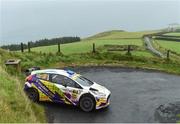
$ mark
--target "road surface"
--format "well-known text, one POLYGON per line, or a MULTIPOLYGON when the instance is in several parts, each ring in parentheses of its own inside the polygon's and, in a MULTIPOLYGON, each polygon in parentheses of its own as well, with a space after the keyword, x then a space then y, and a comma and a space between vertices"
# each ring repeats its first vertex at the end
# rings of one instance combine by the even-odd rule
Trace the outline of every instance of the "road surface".
POLYGON ((166 103, 180 101, 180 76, 172 75, 164 73, 155 72, 139 70, 129 69, 124 68, 102 67, 89 67, 84 68, 79 68, 73 69, 78 72, 84 75, 88 78, 93 80, 105 86, 112 91, 111 99, 111 103, 109 108, 95 111, 90 113, 86 113, 82 111, 78 108, 70 106, 51 103, 42 103, 43 106, 45 106, 46 114, 49 122, 58 122, 56 123, 65 122, 77 122, 75 123, 84 122, 90 122, 88 123, 94 122, 98 123, 99 122, 104 123, 104 122, 108 123, 117 122, 159 122, 154 118, 155 109, 161 105, 166 103))

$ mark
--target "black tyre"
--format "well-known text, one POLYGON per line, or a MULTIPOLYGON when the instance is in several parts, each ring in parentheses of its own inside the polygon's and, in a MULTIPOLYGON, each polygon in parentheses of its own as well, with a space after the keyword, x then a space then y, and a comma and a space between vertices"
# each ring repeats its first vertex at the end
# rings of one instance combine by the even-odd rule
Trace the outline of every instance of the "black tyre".
POLYGON ((80 104, 79 104, 81 109, 86 112, 90 112, 90 111, 94 110, 95 106, 95 102, 92 96, 88 95, 84 96, 80 99, 80 104))
POLYGON ((39 94, 37 90, 35 89, 28 89, 27 92, 27 94, 30 100, 32 100, 34 102, 38 102, 39 100, 39 94))

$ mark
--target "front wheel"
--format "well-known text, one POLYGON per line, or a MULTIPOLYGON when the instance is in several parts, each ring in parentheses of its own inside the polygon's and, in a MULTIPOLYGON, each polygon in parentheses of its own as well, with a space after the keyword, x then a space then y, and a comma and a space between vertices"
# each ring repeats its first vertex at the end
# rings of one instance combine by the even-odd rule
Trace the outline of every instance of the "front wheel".
POLYGON ((92 97, 89 96, 85 96, 81 98, 80 101, 80 107, 82 110, 86 112, 90 112, 90 111, 94 110, 95 106, 95 103, 92 97))
POLYGON ((34 102, 38 102, 39 100, 39 94, 37 90, 35 89, 28 89, 26 93, 27 93, 27 95, 31 101, 32 100, 34 102))

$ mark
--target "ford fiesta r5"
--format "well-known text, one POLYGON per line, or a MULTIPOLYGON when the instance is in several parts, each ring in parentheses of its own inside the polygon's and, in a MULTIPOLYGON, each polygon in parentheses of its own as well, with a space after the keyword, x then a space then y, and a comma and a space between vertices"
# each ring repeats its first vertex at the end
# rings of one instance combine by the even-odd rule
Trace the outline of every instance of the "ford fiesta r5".
POLYGON ((98 109, 106 107, 110 104, 110 96, 111 92, 106 88, 86 78, 81 75, 69 70, 51 69, 48 69, 44 70, 40 70, 31 72, 31 74, 26 78, 26 82, 24 88, 25 91, 30 99, 36 102, 37 101, 48 101, 60 103, 71 104, 69 105, 79 106, 83 111, 87 112, 91 111, 95 109, 98 109))

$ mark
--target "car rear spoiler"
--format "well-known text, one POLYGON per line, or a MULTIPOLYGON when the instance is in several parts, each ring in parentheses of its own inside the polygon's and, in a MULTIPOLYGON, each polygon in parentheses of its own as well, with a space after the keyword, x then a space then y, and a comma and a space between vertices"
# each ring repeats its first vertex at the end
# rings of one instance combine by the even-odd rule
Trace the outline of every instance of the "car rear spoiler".
POLYGON ((26 76, 29 76, 30 75, 32 71, 39 70, 40 70, 40 67, 31 67, 33 68, 26 69, 25 72, 26 76))

